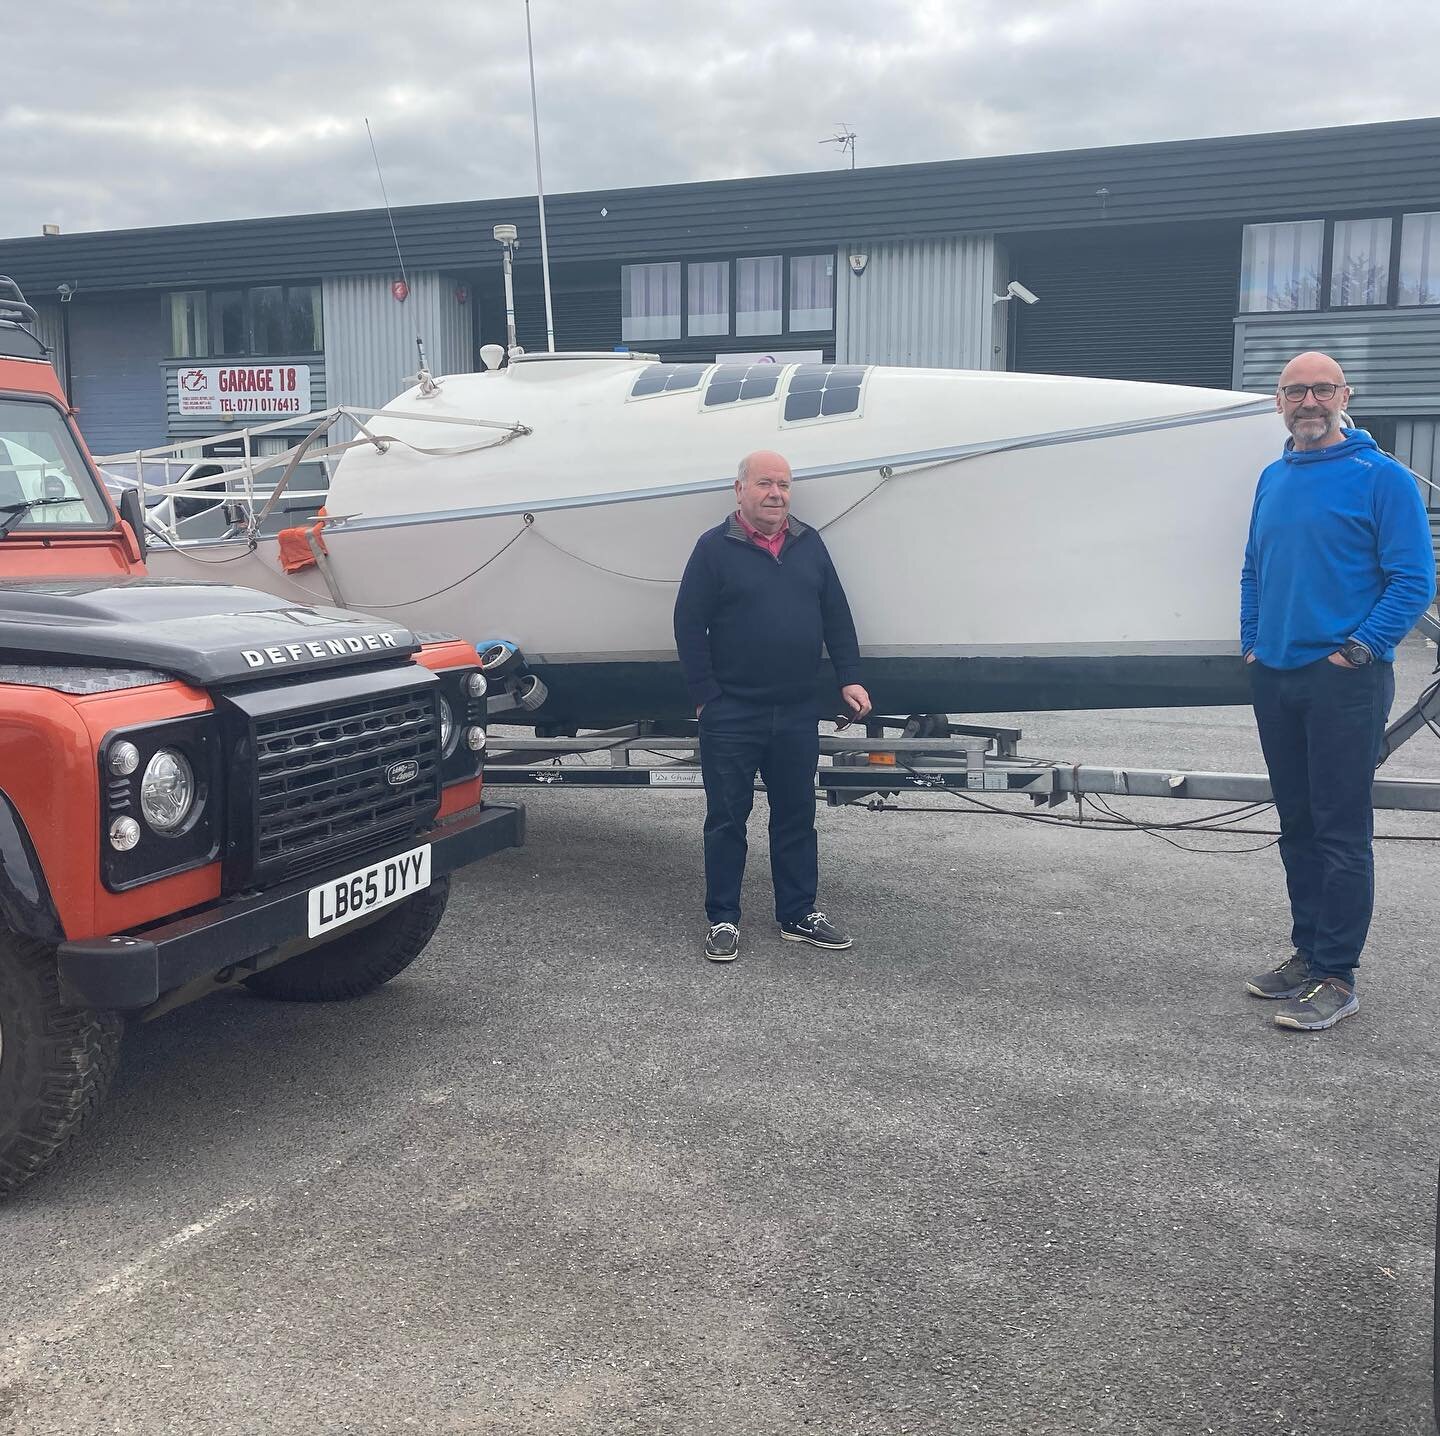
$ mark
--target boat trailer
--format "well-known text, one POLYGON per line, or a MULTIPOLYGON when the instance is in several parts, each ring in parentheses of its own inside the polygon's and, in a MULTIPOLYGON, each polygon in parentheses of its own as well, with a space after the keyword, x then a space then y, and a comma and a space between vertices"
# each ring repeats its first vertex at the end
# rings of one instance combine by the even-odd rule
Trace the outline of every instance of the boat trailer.
MULTIPOLYGON (((854 804, 879 807, 898 793, 957 791, 1026 795, 1035 807, 1053 807, 1089 796, 1182 799, 1264 805, 1273 801, 1267 774, 1119 767, 1027 758, 1018 751, 1022 730, 951 722, 947 714, 918 717, 871 716, 860 730, 821 734, 817 792, 831 806, 854 804)), ((536 723, 536 735, 492 732, 484 776, 487 787, 701 789, 698 723, 639 722, 600 731, 551 733, 536 723)), ((1373 799, 1376 809, 1440 811, 1440 778, 1388 778, 1377 772, 1373 799)), ((1386 730, 1380 764, 1423 728, 1440 735, 1440 680, 1439 676, 1386 730)), ((515 652, 509 684, 490 699, 490 722, 503 725, 507 716, 531 725, 544 697, 525 677, 523 657, 515 652)), ((1416 631, 1440 644, 1440 621, 1426 614, 1416 631)))

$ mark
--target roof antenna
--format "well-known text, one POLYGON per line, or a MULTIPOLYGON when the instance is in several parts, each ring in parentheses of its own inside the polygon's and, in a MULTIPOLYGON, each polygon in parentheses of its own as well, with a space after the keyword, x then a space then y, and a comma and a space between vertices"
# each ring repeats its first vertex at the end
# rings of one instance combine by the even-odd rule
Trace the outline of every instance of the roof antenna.
POLYGON ((848 127, 847 122, 841 121, 838 126, 836 135, 820 140, 820 144, 837 144, 842 155, 848 151, 850 158, 850 167, 853 172, 855 167, 856 133, 848 127))
MULTIPOLYGON (((405 297, 409 294, 408 277, 394 220, 369 120, 365 117, 364 122, 376 169, 383 200, 397 255, 405 297)), ((416 343, 419 360, 419 370, 417 376, 422 396, 428 397, 439 391, 439 385, 435 383, 429 371, 423 342, 417 320, 416 333, 416 343)))

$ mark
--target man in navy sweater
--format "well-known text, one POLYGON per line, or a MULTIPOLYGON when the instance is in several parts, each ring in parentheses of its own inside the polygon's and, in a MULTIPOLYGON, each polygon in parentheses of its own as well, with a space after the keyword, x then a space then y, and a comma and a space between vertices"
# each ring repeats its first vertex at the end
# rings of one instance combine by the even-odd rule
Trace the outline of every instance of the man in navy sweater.
POLYGON ((1241 645, 1249 669, 1256 720, 1281 827, 1280 845, 1292 913, 1292 956, 1246 983, 1251 995, 1279 1001, 1274 1022, 1283 1028, 1323 1030, 1358 1011, 1355 971, 1368 931, 1373 903, 1373 775, 1394 690, 1393 651, 1435 597, 1435 558, 1426 514, 1414 478, 1363 431, 1340 427, 1351 392, 1334 358, 1306 352, 1293 359, 1281 374, 1275 402, 1292 436, 1281 458, 1262 471, 1256 493, 1241 578, 1241 645))
POLYGON ((836 570, 818 533, 790 516, 791 471, 785 458, 763 450, 741 461, 735 486, 738 511, 699 539, 683 574, 673 622, 680 661, 699 720, 701 768, 707 800, 704 845, 708 929, 703 950, 712 961, 731 961, 738 955, 740 903, 755 774, 761 773, 768 797, 770 854, 777 920, 783 938, 837 951, 851 946, 851 936, 816 907, 818 858, 814 821, 822 645, 831 658, 844 702, 855 718, 870 712, 870 698, 859 682, 859 649, 851 613, 836 570))

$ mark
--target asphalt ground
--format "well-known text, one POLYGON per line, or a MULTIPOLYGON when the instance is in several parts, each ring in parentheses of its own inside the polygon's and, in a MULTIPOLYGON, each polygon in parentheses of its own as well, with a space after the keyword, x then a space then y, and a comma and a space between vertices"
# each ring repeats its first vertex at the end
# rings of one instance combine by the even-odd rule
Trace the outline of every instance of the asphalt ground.
MULTIPOLYGON (((854 950, 828 955, 777 940, 758 828, 741 960, 725 967, 701 960, 700 796, 694 792, 530 792, 530 843, 465 875, 433 947, 404 977, 359 1003, 302 1008, 229 993, 132 1031, 106 1117, 78 1150, 0 1210, 0 1429, 27 1433, 368 1432, 599 1433, 1427 1433, 1434 1200, 1440 1146, 1435 1045, 1436 847, 1413 840, 1378 845, 1379 899, 1357 1017, 1324 1035, 1280 1033, 1242 979, 1285 954, 1286 912, 1276 850, 1193 855, 1145 834, 1061 829, 980 813, 938 796, 919 814, 821 809, 823 903, 855 928, 854 950)), ((1259 752, 1243 710, 1020 716, 1028 751, 1099 762, 1254 770, 1259 752)), ((1394 760, 1396 772, 1440 776, 1440 744, 1425 734, 1394 760)), ((1401 655, 1401 702, 1425 681, 1433 653, 1416 643, 1401 655)), ((1382 815, 1381 831, 1436 840, 1440 816, 1382 815)), ((1195 818, 1200 804, 1127 801, 1115 806, 1154 820, 1195 818)), ((1267 839, 1208 836, 1190 846, 1257 847, 1267 839)))

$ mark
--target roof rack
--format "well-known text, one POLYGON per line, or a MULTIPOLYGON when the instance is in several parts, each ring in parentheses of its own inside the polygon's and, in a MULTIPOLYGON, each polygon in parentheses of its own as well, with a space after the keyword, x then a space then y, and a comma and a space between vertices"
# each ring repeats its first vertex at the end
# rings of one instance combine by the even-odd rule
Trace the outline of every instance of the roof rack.
POLYGON ((0 323, 6 322, 14 324, 35 324, 38 317, 35 310, 25 301, 24 296, 16 282, 7 276, 0 275, 0 323))

